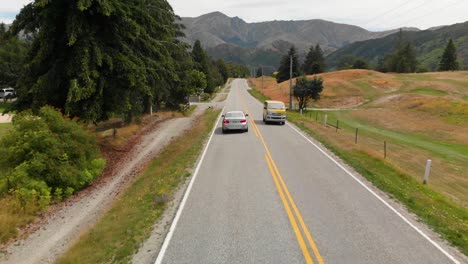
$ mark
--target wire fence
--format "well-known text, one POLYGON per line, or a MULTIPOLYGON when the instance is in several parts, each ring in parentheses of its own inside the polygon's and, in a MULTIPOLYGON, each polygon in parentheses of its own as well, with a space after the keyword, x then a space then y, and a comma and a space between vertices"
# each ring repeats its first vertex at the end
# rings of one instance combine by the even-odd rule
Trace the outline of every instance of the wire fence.
POLYGON ((398 170, 412 176, 418 181, 422 183, 425 175, 428 160, 431 160, 430 177, 428 184, 435 189, 443 193, 468 208, 467 200, 468 188, 468 164, 467 157, 462 153, 438 152, 438 143, 430 142, 412 142, 411 137, 407 138, 400 132, 371 126, 365 124, 361 124, 354 120, 348 120, 341 117, 334 112, 328 111, 306 110, 301 113, 303 121, 308 121, 309 127, 341 148, 352 151, 357 150, 365 152, 375 158, 381 159, 389 163, 398 170))

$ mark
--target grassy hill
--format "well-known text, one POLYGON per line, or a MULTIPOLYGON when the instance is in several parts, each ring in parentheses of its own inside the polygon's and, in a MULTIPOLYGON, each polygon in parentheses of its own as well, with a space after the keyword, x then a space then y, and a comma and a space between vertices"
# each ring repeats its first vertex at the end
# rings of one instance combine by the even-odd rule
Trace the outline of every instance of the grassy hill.
MULTIPOLYGON (((435 30, 415 31, 407 31, 403 32, 404 39, 411 42, 415 47, 417 54, 420 67, 430 70, 436 70, 442 54, 449 38, 453 39, 457 48, 459 61, 462 69, 468 69, 468 22, 466 22, 440 28, 435 30)), ((383 38, 356 42, 340 49, 330 54, 327 58, 327 64, 332 67, 337 67, 339 60, 345 56, 350 54, 364 59, 375 66, 379 57, 382 57, 393 52, 395 46, 397 34, 393 34, 383 38)))
MULTIPOLYGON (((388 155, 384 161, 421 182, 426 159, 432 159, 433 163, 430 186, 464 207, 468 208, 468 153, 468 91, 468 71, 416 74, 387 74, 366 70, 346 70, 326 73, 320 75, 324 80, 324 90, 320 101, 312 103, 311 107, 321 109, 309 114, 311 119, 323 120, 323 116, 327 114, 329 122, 335 125, 338 119, 341 130, 337 133, 342 137, 332 139, 345 149, 355 148, 354 136, 355 128, 359 128, 359 148, 373 156, 383 159, 383 146, 385 140, 388 147, 388 155)), ((251 79, 252 84, 267 97, 289 102, 289 82, 277 84, 273 78, 264 78, 263 89, 261 78, 251 79)), ((325 137, 334 136, 335 130, 324 128, 318 131, 325 137)))

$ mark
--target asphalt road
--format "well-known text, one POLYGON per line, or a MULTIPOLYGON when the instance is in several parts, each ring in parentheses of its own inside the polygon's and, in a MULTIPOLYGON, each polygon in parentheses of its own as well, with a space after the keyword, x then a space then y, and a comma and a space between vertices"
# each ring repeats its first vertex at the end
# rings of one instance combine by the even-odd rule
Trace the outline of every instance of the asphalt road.
POLYGON ((357 263, 422 263, 427 264, 458 263, 448 252, 419 230, 418 225, 406 222, 405 218, 361 182, 316 147, 290 125, 265 125, 262 121, 262 105, 248 94, 246 80, 234 80, 224 110, 244 110, 250 114, 249 133, 221 134, 221 123, 218 124, 184 200, 158 257, 157 263, 357 263))

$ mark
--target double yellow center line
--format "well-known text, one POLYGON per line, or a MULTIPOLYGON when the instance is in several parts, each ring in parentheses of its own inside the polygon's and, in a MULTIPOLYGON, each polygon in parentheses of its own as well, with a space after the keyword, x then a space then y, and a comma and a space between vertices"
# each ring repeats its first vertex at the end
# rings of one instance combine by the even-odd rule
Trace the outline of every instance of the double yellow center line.
MULTIPOLYGON (((265 158, 267 164, 287 214, 306 262, 307 263, 314 263, 309 248, 311 248, 316 259, 319 264, 324 264, 323 259, 313 238, 304 220, 281 175, 276 164, 273 159, 268 147, 263 136, 256 125, 255 122, 251 122, 252 126, 257 137, 259 137, 266 151, 265 158)), ((244 107, 252 120, 253 121, 252 116, 251 116, 245 103, 239 93, 239 97, 244 107)))

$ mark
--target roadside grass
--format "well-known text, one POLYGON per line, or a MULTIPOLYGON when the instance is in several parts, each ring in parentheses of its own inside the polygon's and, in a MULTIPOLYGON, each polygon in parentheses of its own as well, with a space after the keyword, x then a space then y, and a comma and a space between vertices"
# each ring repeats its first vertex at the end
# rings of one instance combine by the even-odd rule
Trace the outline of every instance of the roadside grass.
POLYGON ((227 84, 223 84, 223 85, 216 87, 212 94, 204 94, 203 93, 201 102, 211 102, 218 94, 219 93, 225 88, 227 84))
MULTIPOLYGON (((22 207, 15 201, 15 200, 8 196, 0 197, 0 243, 4 243, 13 237, 18 236, 18 229, 25 226, 33 220, 34 220, 39 209, 38 207, 34 208, 30 206, 21 210, 18 209, 22 207)), ((6 135, 13 127, 11 123, 0 123, 0 139, 6 135)))
MULTIPOLYGON (((377 187, 387 193, 393 198, 397 200, 405 206, 419 218, 453 245, 457 247, 466 255, 468 255, 468 210, 433 190, 428 185, 423 185, 412 176, 400 168, 391 163, 391 161, 383 159, 382 155, 374 151, 360 147, 361 145, 351 146, 353 145, 342 146, 336 138, 331 138, 330 135, 336 132, 330 132, 330 129, 316 122, 313 116, 301 115, 296 112, 288 112, 287 116, 288 120, 298 126, 304 131, 315 138, 377 187)), ((261 94, 258 90, 253 89, 248 92, 261 101, 265 100, 265 96, 261 94)), ((328 123, 334 123, 337 113, 327 112, 332 116, 328 123)), ((401 138, 402 134, 396 134, 397 138, 401 138)), ((465 149, 461 149, 462 153, 465 154, 465 149)), ((455 150, 452 145, 450 151, 455 150)), ((381 133, 382 129, 375 132, 381 133)), ((404 146, 401 151, 405 150, 404 146)))
POLYGON ((4 102, 2 98, 0 101, 0 114, 3 113, 6 109, 11 103, 4 102))
POLYGON ((317 133, 310 121, 297 113, 288 113, 288 120, 299 126, 304 131, 318 140, 376 186, 406 206, 410 211, 414 213, 424 222, 429 225, 432 229, 440 234, 453 245, 457 247, 466 255, 468 255, 468 210, 458 205, 426 186, 417 181, 412 177, 395 167, 393 165, 372 153, 357 149, 346 150, 337 145, 323 134, 317 133))
POLYGON ((191 105, 187 110, 183 112, 183 115, 186 116, 191 116, 197 107, 196 105, 191 105))
POLYGON ((21 209, 21 205, 10 196, 5 196, 0 199, 0 243, 4 243, 17 236, 20 228, 24 227, 31 222, 37 217, 37 213, 41 209, 37 206, 35 207, 31 205, 26 208, 21 209))
POLYGON ((133 254, 137 251, 139 247, 151 233, 154 224, 164 211, 167 201, 182 182, 190 176, 190 171, 197 159, 205 141, 211 130, 220 110, 208 109, 191 130, 175 140, 163 150, 159 156, 151 162, 144 172, 125 192, 94 226, 80 237, 73 247, 59 259, 56 263, 129 263, 133 254))
POLYGON ((257 98, 260 102, 264 102, 265 100, 269 100, 271 99, 260 92, 256 89, 252 88, 254 89, 249 89, 248 91, 253 97, 257 98))
POLYGON ((464 96, 463 99, 466 101, 468 101, 468 96, 464 96))

